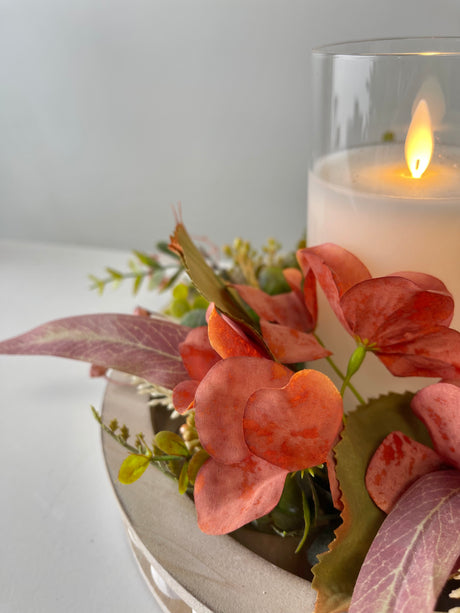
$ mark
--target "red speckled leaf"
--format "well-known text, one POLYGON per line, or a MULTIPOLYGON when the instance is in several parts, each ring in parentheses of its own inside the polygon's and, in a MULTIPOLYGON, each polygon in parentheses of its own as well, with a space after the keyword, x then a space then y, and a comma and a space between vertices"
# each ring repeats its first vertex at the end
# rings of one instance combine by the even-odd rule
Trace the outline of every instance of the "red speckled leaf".
POLYGON ((444 464, 441 457, 434 451, 428 447, 413 440, 401 432, 396 431, 391 433, 384 439, 371 460, 366 473, 366 487, 375 504, 386 513, 390 512, 396 502, 404 491, 421 476, 438 469, 444 464))
POLYGON ((232 357, 217 363, 209 372, 198 387, 195 398, 195 421, 203 447, 213 456, 222 462, 235 463, 243 461, 250 453, 243 435, 243 415, 247 401, 254 391, 263 388, 282 388, 289 380, 293 372, 281 365, 268 359, 251 357, 232 357))
POLYGON ((86 361, 108 368, 112 368, 138 376, 157 384, 170 388, 188 377, 177 348, 190 330, 161 318, 150 318, 120 314, 95 314, 67 318, 47 323, 24 334, 0 343, 0 352, 5 354, 50 355, 86 361))
POLYGON ((276 505, 281 497, 287 472, 274 466, 255 456, 249 456, 245 461, 231 465, 224 465, 211 458, 201 467, 195 483, 194 496, 199 528, 205 533, 215 535, 228 533, 270 512, 276 505))
POLYGON ((383 523, 370 548, 360 572, 352 598, 349 613, 432 613, 439 595, 460 553, 460 471, 435 471, 417 480, 401 498, 383 523))
POLYGON ((460 470, 460 388, 454 385, 446 383, 439 383, 427 387, 419 391, 414 398, 411 405, 414 412, 425 424, 429 431, 435 448, 439 455, 448 463, 460 470))
POLYGON ((337 389, 327 376, 315 370, 303 370, 294 374, 287 385, 282 389, 262 389, 254 393, 248 401, 244 417, 244 431, 247 444, 253 453, 276 465, 289 471, 301 470, 325 462, 341 427, 343 410, 342 399, 337 389))

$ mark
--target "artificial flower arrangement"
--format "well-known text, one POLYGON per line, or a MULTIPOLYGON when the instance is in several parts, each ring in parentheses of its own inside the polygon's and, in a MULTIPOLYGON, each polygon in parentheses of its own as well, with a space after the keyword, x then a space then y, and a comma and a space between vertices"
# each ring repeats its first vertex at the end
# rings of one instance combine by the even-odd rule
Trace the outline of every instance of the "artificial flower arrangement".
POLYGON ((460 571, 460 332, 450 328, 454 306, 451 294, 439 279, 417 272, 405 272, 374 279, 363 263, 348 251, 332 244, 298 248, 296 256, 280 256, 273 241, 259 257, 240 241, 230 251, 233 266, 215 264, 206 252, 196 246, 179 219, 168 248, 175 259, 172 273, 157 257, 135 251, 137 262, 127 276, 109 268, 109 279, 92 278, 98 289, 131 275, 135 292, 147 276, 155 288, 174 288, 166 317, 139 308, 133 315, 102 314, 74 317, 51 322, 0 344, 0 353, 54 355, 88 361, 95 376, 113 368, 142 379, 155 398, 162 397, 184 418, 177 432, 159 431, 150 444, 141 434, 132 444, 127 425, 101 423, 103 428, 130 451, 118 474, 123 483, 135 482, 152 463, 178 478, 179 491, 193 497, 200 529, 210 535, 228 534, 246 524, 284 536, 298 535, 298 549, 309 548, 318 558, 312 570, 317 597, 315 613, 432 613, 446 582, 460 571), (442 380, 413 393, 378 395, 364 400, 351 381, 365 359, 378 359, 397 377, 424 376, 442 380), (344 373, 334 361, 333 347, 325 347, 315 332, 317 317, 317 285, 323 291, 339 322, 357 342, 344 373), (340 391, 314 364, 326 359, 343 381, 340 391), (342 398, 347 388, 356 396, 356 410, 344 415, 342 398))

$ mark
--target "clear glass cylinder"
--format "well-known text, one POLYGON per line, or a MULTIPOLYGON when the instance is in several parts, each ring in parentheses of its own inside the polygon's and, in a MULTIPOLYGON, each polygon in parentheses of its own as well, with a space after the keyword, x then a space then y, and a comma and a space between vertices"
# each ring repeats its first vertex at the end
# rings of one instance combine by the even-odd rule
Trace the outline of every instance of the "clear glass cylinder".
MULTIPOLYGON (((307 241, 309 245, 333 242, 351 251, 365 263, 374 277, 404 270, 412 270, 431 274, 442 279, 458 303, 453 328, 460 328, 460 38, 414 38, 352 42, 328 46, 313 51, 312 116, 312 159, 310 168, 307 213, 307 241)), ((326 338, 333 333, 331 320, 320 320, 320 333, 326 338)), ((347 345, 344 356, 353 346, 347 345)))

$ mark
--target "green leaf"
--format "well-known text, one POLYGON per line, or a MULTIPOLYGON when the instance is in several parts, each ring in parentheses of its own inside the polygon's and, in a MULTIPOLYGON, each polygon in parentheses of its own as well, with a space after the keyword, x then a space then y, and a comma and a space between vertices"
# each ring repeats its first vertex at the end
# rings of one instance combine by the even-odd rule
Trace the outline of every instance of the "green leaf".
POLYGON ((339 442, 334 449, 336 464, 336 473, 342 495, 344 506, 342 513, 343 522, 336 531, 336 537, 330 546, 330 551, 320 556, 320 561, 313 569, 314 577, 313 586, 318 592, 316 613, 331 613, 345 611, 348 607, 358 574, 368 550, 385 516, 375 505, 369 496, 365 484, 365 474, 369 461, 381 441, 392 431, 398 430, 426 445, 431 446, 430 438, 424 424, 411 412, 410 405, 413 394, 391 394, 373 399, 366 405, 360 405, 357 410, 347 416, 346 423, 339 442))
POLYGON ((137 295, 137 294, 139 290, 143 279, 143 275, 139 274, 134 278, 133 289, 133 295, 137 295))
POLYGON ((199 470, 204 463, 210 456, 205 450, 201 449, 201 450, 195 453, 190 460, 188 464, 188 478, 190 483, 194 484, 199 470))
POLYGON ((207 263, 200 251, 193 242, 187 231, 182 223, 178 223, 171 239, 170 249, 179 255, 186 270, 192 281, 199 291, 209 302, 213 302, 220 311, 239 323, 250 336, 255 337, 259 343, 264 344, 261 336, 256 328, 252 319, 242 305, 239 298, 233 294, 207 263))
POLYGON ((187 490, 189 481, 188 478, 188 462, 184 462, 179 476, 178 483, 179 492, 180 494, 184 494, 187 490))
POLYGON ((148 255, 142 252, 135 250, 133 250, 134 255, 136 256, 141 263, 148 267, 153 269, 157 269, 161 267, 160 266, 157 261, 148 255))
POLYGON ((160 431, 155 435, 154 442, 155 446, 168 455, 172 455, 188 457, 190 454, 184 442, 180 436, 170 431, 160 431))
POLYGON ((97 289, 98 293, 102 296, 105 286, 105 285, 104 281, 99 279, 93 275, 89 275, 89 279, 93 282, 92 283, 91 289, 97 289))
POLYGON ((180 320, 181 325, 193 328, 206 325, 206 309, 198 308, 200 309, 194 308, 186 313, 180 320))
POLYGON ((172 294, 173 298, 177 300, 181 300, 188 301, 189 289, 184 283, 180 283, 173 289, 172 294))
POLYGON ((123 274, 116 270, 112 268, 108 267, 106 267, 106 272, 115 280, 122 280, 123 278, 123 274))
POLYGON ((131 484, 139 479, 145 471, 150 462, 150 458, 147 456, 135 454, 131 454, 125 458, 120 468, 118 476, 119 481, 124 484, 131 484))

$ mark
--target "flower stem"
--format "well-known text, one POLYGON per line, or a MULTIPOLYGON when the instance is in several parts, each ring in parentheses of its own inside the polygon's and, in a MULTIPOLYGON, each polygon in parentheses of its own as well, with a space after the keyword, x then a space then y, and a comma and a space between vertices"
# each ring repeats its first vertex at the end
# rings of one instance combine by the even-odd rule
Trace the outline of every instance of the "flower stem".
MULTIPOLYGON (((339 377, 343 381, 342 390, 344 390, 345 380, 346 380, 346 376, 335 363, 331 357, 327 355, 326 360, 333 370, 339 377)), ((350 381, 348 379, 346 385, 355 396, 360 404, 365 404, 365 400, 350 381)), ((325 348, 325 345, 315 333, 314 335, 317 341, 325 348)), ((341 392, 341 393, 343 397, 343 393, 341 392)))

